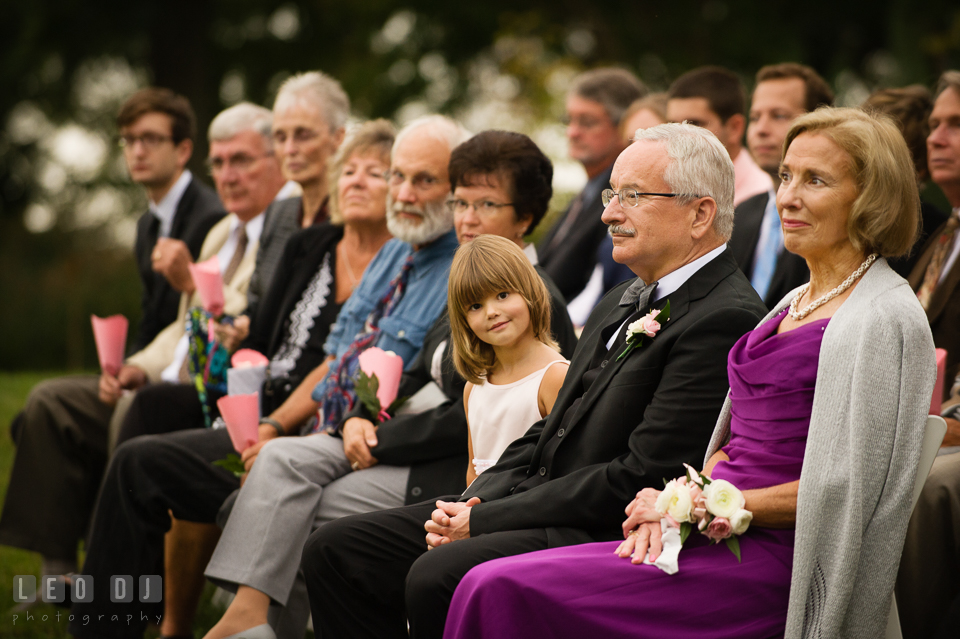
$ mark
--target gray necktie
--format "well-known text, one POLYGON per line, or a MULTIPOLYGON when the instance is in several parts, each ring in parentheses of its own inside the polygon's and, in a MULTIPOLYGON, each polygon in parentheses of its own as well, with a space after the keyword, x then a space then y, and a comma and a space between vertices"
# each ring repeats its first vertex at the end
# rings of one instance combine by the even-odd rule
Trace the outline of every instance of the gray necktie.
POLYGON ((638 278, 626 290, 623 294, 620 301, 619 306, 623 307, 628 306, 632 306, 638 311, 644 310, 647 306, 651 297, 658 286, 658 282, 647 284, 638 278))

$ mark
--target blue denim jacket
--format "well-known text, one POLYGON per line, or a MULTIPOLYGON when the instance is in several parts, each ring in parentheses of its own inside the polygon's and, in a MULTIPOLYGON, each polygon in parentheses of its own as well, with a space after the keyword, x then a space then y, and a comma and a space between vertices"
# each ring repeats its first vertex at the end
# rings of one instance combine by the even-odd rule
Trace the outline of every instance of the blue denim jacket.
MULTIPOLYGON (((453 256, 459 244, 454 231, 450 231, 415 254, 404 295, 390 316, 383 318, 379 324, 381 331, 375 346, 387 351, 392 351, 402 358, 406 369, 410 366, 421 348, 425 335, 446 305, 448 279, 453 256)), ((412 250, 411 245, 393 238, 384 245, 365 270, 360 283, 343 306, 324 346, 325 353, 336 358, 330 365, 330 370, 337 370, 340 358, 363 328, 364 322, 384 294, 412 250)), ((315 387, 312 396, 315 401, 323 400, 323 388, 329 375, 315 387)))

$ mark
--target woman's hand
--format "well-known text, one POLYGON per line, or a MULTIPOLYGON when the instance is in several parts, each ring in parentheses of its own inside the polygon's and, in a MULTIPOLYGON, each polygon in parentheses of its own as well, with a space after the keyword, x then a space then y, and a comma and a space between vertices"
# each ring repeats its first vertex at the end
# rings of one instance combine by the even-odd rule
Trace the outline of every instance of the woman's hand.
POLYGON ((636 529, 627 534, 625 539, 615 551, 621 558, 632 557, 631 563, 638 564, 643 562, 649 549, 651 561, 655 561, 662 551, 661 528, 660 522, 644 522, 636 529))
POLYGON ((625 538, 641 524, 646 523, 656 523, 658 528, 658 532, 657 536, 659 540, 659 523, 661 516, 655 509, 656 502, 658 497, 662 491, 656 490, 652 488, 646 488, 637 493, 636 497, 628 504, 625 510, 627 518, 622 525, 623 532, 625 538))

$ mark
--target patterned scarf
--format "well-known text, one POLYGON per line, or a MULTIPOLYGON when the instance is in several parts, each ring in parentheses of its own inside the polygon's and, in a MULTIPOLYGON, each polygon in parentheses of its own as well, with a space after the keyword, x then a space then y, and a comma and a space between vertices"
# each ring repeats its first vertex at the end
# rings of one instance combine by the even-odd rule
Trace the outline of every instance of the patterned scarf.
POLYGON ((365 350, 375 344, 380 334, 379 323, 381 319, 390 315, 403 297, 415 254, 411 253, 406 260, 397 276, 391 281, 385 293, 368 316, 361 331, 356 336, 341 358, 335 370, 330 371, 322 382, 320 391, 323 397, 317 423, 312 432, 335 432, 344 414, 352 408, 356 398, 354 382, 359 370, 359 355, 365 350))
POLYGON ((211 415, 215 410, 213 406, 217 399, 227 394, 227 370, 230 366, 230 356, 226 349, 215 339, 211 339, 208 330, 209 322, 213 319, 212 315, 200 307, 194 307, 188 311, 187 328, 189 348, 186 364, 190 382, 195 386, 203 410, 205 425, 208 429, 212 422, 211 415))

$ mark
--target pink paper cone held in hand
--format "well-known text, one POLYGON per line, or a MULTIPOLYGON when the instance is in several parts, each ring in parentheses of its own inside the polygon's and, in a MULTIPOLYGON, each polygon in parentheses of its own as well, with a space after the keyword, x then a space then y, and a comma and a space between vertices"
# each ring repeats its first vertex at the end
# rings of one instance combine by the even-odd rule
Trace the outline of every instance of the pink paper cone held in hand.
POLYGON ((387 352, 377 347, 372 347, 360 354, 358 359, 361 370, 369 376, 376 375, 379 383, 378 389, 376 394, 384 411, 396 399, 403 370, 403 359, 392 352, 387 352))
POLYGON ((104 318, 91 315, 91 321, 100 364, 103 371, 113 376, 118 374, 123 362, 125 346, 128 329, 128 320, 122 315, 116 315, 104 318))
POLYGON ((261 366, 265 366, 269 364, 268 358, 256 350, 250 349, 240 349, 231 357, 231 363, 234 368, 245 368, 261 366))
POLYGON ((199 294, 203 308, 217 318, 222 314, 224 307, 223 281, 220 271, 218 258, 215 256, 203 262, 189 265, 189 269, 196 289, 199 294))
POLYGON ((217 401, 217 405, 224 420, 230 437, 235 449, 240 453, 258 441, 259 405, 259 393, 244 395, 233 395, 222 397, 217 401))

